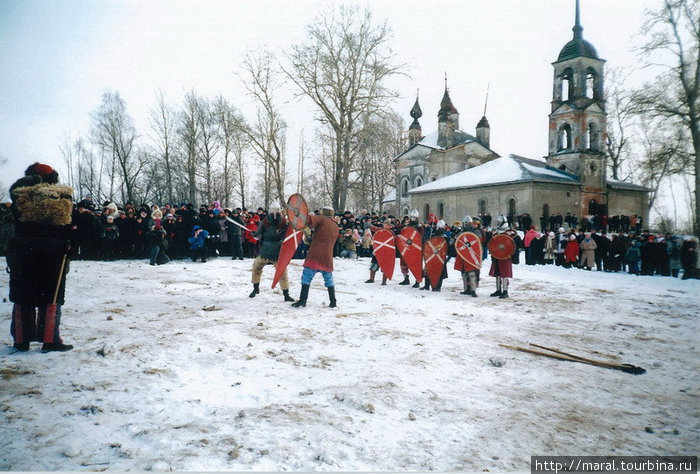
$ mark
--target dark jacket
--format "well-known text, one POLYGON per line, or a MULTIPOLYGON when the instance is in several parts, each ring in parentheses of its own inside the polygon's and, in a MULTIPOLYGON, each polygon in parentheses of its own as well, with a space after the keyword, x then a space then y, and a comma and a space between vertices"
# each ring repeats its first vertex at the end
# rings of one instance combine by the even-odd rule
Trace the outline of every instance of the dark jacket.
POLYGON ((253 234, 261 243, 260 256, 265 259, 272 261, 278 260, 281 245, 287 230, 287 224, 285 219, 270 213, 262 220, 258 228, 253 234))

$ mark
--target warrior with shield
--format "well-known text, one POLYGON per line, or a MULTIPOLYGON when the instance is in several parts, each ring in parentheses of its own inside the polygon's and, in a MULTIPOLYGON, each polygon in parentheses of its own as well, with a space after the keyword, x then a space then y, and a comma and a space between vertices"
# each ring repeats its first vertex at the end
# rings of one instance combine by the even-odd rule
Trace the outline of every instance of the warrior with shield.
POLYGON ((489 296, 502 298, 508 298, 508 292, 509 278, 512 278, 512 257, 516 250, 516 244, 512 237, 508 235, 509 231, 507 220, 503 219, 501 227, 497 230, 498 234, 493 236, 488 243, 489 252, 491 253, 492 261, 489 275, 495 277, 497 290, 489 296))
POLYGON ((482 252, 483 236, 478 226, 474 226, 472 217, 467 215, 463 218, 462 227, 463 231, 457 237, 455 243, 456 256, 454 268, 461 272, 464 289, 460 294, 477 297, 476 290, 478 282, 478 274, 482 264, 482 252))
POLYGON ((400 255, 400 268, 404 278, 398 285, 410 285, 409 269, 416 279, 413 288, 419 288, 422 280, 422 239, 423 227, 419 221, 419 212, 415 209, 410 212, 408 225, 402 228, 397 235, 397 245, 400 255))
MULTIPOLYGON (((281 213, 279 207, 276 207, 266 216, 262 220, 257 230, 253 232, 253 236, 258 239, 261 245, 259 255, 255 258, 252 268, 252 277, 253 289, 249 296, 251 298, 255 297, 259 292, 259 286, 261 279, 263 268, 267 265, 272 264, 277 270, 278 260, 283 240, 287 231, 288 225, 286 216, 281 213)), ((280 284, 285 302, 293 302, 294 300, 289 293, 289 282, 287 276, 286 267, 281 275, 280 284)))

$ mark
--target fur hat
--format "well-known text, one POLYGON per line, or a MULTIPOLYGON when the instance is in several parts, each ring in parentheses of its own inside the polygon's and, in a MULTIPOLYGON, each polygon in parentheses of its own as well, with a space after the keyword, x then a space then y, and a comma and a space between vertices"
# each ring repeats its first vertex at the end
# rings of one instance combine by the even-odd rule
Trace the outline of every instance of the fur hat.
POLYGON ((54 184, 58 184, 58 173, 50 166, 46 164, 36 162, 29 166, 25 171, 25 176, 37 176, 41 177, 42 181, 47 183, 54 184))
POLYGON ((161 211, 158 209, 157 209, 153 211, 151 215, 151 218, 156 219, 162 219, 163 215, 161 211))

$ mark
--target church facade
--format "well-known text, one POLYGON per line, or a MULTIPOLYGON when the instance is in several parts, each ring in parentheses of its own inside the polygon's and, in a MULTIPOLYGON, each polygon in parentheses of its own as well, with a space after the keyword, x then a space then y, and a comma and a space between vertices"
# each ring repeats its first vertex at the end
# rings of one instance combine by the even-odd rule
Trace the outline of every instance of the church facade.
POLYGON ((583 38, 577 1, 573 39, 564 46, 553 66, 553 88, 548 134, 548 152, 545 160, 531 159, 512 154, 502 157, 489 148, 490 126, 485 116, 477 123, 475 136, 459 130, 459 114, 451 101, 446 85, 438 116, 438 131, 424 137, 418 119, 423 115, 417 100, 411 112, 413 120, 408 132, 409 148, 394 159, 397 168, 395 212, 404 215, 416 208, 424 219, 430 212, 449 222, 462 219, 463 215, 514 215, 527 213, 537 220, 538 216, 569 213, 579 217, 588 216, 639 215, 648 223, 649 207, 649 188, 607 178, 607 161, 605 150, 607 120, 603 79, 605 61, 599 58, 595 48, 583 38))

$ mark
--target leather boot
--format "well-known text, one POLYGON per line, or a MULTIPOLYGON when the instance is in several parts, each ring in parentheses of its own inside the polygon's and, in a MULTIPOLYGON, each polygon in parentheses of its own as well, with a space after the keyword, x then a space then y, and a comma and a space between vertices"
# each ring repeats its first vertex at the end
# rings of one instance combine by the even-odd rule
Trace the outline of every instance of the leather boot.
POLYGON ((382 279, 382 281, 381 285, 385 286, 387 283, 387 277, 385 274, 382 279))
POLYGON ((409 285, 410 283, 408 275, 405 275, 403 281, 398 284, 400 285, 409 285))
POLYGON ((250 298, 254 298, 258 293, 259 295, 259 283, 255 283, 253 284, 254 288, 253 290, 249 295, 250 298))
POLYGON ((374 283, 374 280, 376 272, 374 271, 370 271, 370 275, 369 279, 364 282, 366 283, 374 283))
POLYGON ((294 302, 295 300, 290 296, 288 288, 287 290, 283 290, 284 300, 286 302, 294 302))
POLYGON ((307 300, 310 286, 307 284, 302 284, 302 286, 299 299, 296 303, 292 304, 292 307, 305 307, 306 305, 307 300))
POLYGON ((334 308, 338 305, 336 303, 335 292, 335 287, 333 286, 327 288, 330 302, 328 307, 334 308))

